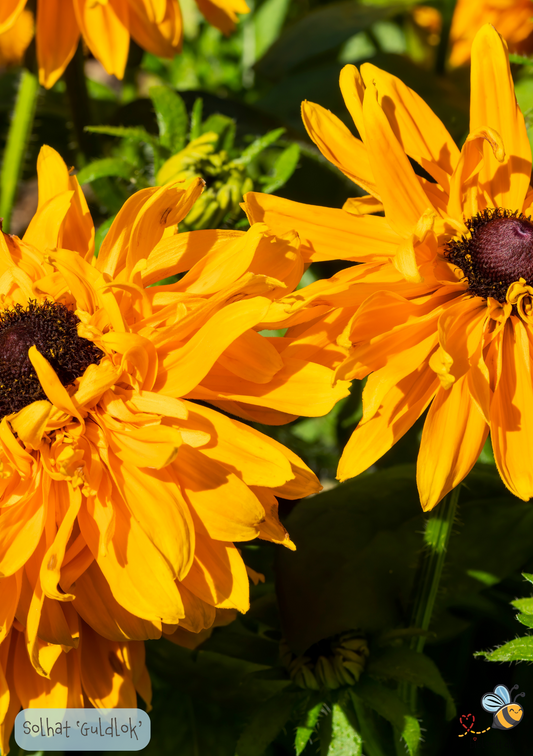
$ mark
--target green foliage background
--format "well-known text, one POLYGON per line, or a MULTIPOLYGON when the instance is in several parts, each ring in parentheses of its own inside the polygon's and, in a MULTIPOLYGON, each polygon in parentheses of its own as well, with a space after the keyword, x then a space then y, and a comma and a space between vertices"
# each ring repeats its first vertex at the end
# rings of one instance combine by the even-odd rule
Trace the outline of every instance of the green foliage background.
MULTIPOLYGON (((437 756, 479 748, 485 755, 530 753, 533 724, 526 695, 524 722, 513 732, 490 731, 481 744, 462 738, 458 715, 474 711, 481 729, 489 725, 491 717, 480 709, 480 698, 498 684, 515 685, 533 697, 532 667, 508 662, 533 659, 531 583, 533 570, 533 508, 509 495, 495 469, 490 442, 462 488, 457 518, 424 654, 415 654, 410 643, 417 630, 408 627, 425 524, 416 493, 414 468, 423 419, 378 463, 356 480, 337 486, 335 472, 340 453, 361 414, 361 384, 354 383, 351 394, 323 419, 302 419, 281 427, 256 426, 296 451, 321 478, 325 491, 304 503, 280 502, 280 514, 298 548, 294 554, 264 542, 241 544, 246 562, 266 578, 252 589, 251 611, 227 627, 219 629, 194 653, 163 641, 146 643, 154 691, 150 756, 311 756, 386 756, 409 752, 437 756), (279 656, 282 638, 294 656, 310 653, 346 631, 357 632, 368 641, 369 655, 365 670, 356 684, 315 690, 298 688, 279 656), (405 684, 419 686, 418 709, 410 710, 401 694, 405 684)), ((244 186, 303 202, 340 208, 358 189, 320 155, 305 133, 299 114, 300 102, 305 98, 329 108, 353 130, 337 84, 342 65, 369 61, 401 78, 428 102, 460 145, 468 132, 469 69, 446 69, 446 34, 436 46, 412 23, 413 1, 253 0, 250 15, 242 18, 236 33, 227 39, 201 19, 192 1, 183 2, 186 35, 182 54, 167 62, 133 47, 124 83, 103 79, 87 66, 87 92, 78 91, 79 102, 69 100, 65 80, 38 96, 36 119, 24 161, 15 232, 24 231, 23 199, 35 191, 35 162, 41 144, 51 144, 79 173, 98 227, 97 248, 126 197, 153 183, 170 158, 205 136, 204 147, 179 168, 211 176, 203 208, 186 228, 247 227, 238 203, 244 186)), ((518 101, 525 114, 531 139, 533 122, 533 62, 515 57, 513 67, 518 101)), ((12 69, 0 75, 0 148, 3 152, 20 72, 12 69)), ((304 284, 337 272, 337 263, 318 263, 305 272, 304 284)), ((432 2, 449 20, 454 2, 432 2)))

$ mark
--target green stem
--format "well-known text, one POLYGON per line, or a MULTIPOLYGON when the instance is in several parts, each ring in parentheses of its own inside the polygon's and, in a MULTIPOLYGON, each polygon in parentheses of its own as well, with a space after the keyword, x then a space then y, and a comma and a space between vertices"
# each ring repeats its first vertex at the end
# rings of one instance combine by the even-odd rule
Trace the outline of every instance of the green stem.
MULTIPOLYGON (((427 521, 424 535, 425 551, 420 569, 420 577, 411 620, 411 626, 427 631, 429 628, 445 561, 447 549, 455 517, 460 489, 460 484, 449 494, 438 508, 432 511, 427 521)), ((416 686, 408 685, 404 691, 404 698, 411 707, 412 711, 416 711, 416 686)), ((423 636, 413 637, 410 646, 412 650, 422 653, 427 636, 423 636)))
POLYGON ((446 0, 442 13, 442 26, 440 38, 435 61, 435 72, 441 76, 445 73, 448 54, 449 40, 453 16, 457 0, 446 0))
POLYGON ((76 139, 78 147, 86 163, 96 153, 94 135, 85 131, 84 127, 93 124, 90 99, 88 93, 84 69, 84 58, 82 46, 79 44, 76 52, 66 69, 64 75, 76 139))
POLYGON ((23 163, 34 120, 39 89, 38 79, 36 75, 23 68, 21 76, 13 117, 10 124, 0 177, 0 215, 3 219, 2 229, 8 232, 19 180, 22 173, 23 163))

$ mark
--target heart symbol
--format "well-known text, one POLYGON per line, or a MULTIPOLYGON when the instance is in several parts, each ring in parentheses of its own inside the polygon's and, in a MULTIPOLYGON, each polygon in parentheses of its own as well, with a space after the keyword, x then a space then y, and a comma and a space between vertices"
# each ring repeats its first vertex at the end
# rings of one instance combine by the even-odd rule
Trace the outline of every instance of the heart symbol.
POLYGON ((470 713, 466 715, 461 715, 460 719, 460 723, 467 732, 471 730, 475 722, 475 716, 470 713))

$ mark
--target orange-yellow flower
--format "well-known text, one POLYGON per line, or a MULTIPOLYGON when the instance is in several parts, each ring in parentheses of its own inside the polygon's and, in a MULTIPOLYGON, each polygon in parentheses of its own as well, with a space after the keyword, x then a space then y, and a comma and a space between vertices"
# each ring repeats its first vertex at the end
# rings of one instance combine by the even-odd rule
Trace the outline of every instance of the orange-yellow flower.
POLYGON ((34 31, 34 22, 33 13, 24 9, 16 19, 13 26, 7 31, 0 33, 0 65, 20 65, 22 61, 24 54, 33 37, 34 31))
POLYGON ((309 319, 288 332, 293 343, 304 342, 309 350, 324 351, 323 361, 338 365, 337 378, 368 378, 363 396, 363 417, 344 450, 337 473, 341 480, 357 475, 379 459, 429 407, 421 440, 417 477, 422 506, 431 509, 466 476, 478 458, 490 430, 496 463, 504 482, 513 493, 526 501, 533 496, 533 245, 531 153, 523 116, 516 103, 505 43, 490 24, 479 31, 473 44, 470 133, 460 151, 446 129, 422 99, 395 77, 369 64, 344 67, 340 80, 342 94, 362 139, 355 138, 339 119, 318 105, 303 104, 303 119, 309 133, 324 155, 370 194, 347 202, 344 209, 317 208, 262 195, 247 195, 247 212, 253 221, 265 221, 275 234, 296 227, 311 259, 348 259, 362 263, 287 297, 286 302, 309 319), (409 159, 424 170, 417 173, 409 159), (342 349, 350 350, 343 361, 342 349))
POLYGON ((37 673, 29 659, 24 632, 14 626, 0 646, 0 750, 4 756, 9 753, 9 740, 15 718, 21 708, 137 708, 137 692, 141 695, 150 710, 151 690, 150 680, 145 663, 145 651, 143 642, 124 642, 110 641, 98 635, 80 619, 74 626, 75 642, 66 654, 60 645, 54 646, 41 642, 48 652, 49 669, 46 676, 37 673))
MULTIPOLYGON (((144 49, 158 56, 171 58, 180 51, 182 38, 182 24, 179 0, 37 0, 36 43, 40 83, 48 89, 59 79, 75 52, 81 35, 88 48, 102 64, 107 72, 119 78, 123 77, 128 55, 130 36, 144 49)), ((238 13, 249 12, 245 0, 197 0, 200 9, 209 22, 227 34, 234 28, 238 13)), ((28 0, 2 0, 0 11, 0 34, 9 30, 16 34, 14 25, 28 0)))
POLYGON ((45 146, 38 160, 39 207, 23 239, 0 233, 0 630, 6 636, 15 616, 21 617, 33 667, 43 675, 49 661, 39 639, 68 646, 75 612, 101 637, 119 642, 201 632, 214 625, 219 610, 247 611, 249 603, 248 574, 235 542, 259 537, 294 548, 277 516, 277 496, 296 499, 320 489, 317 479, 298 457, 273 440, 214 408, 263 422, 284 423, 301 414, 324 415, 348 389, 345 381, 332 388, 332 370, 304 357, 305 348, 258 332, 282 324, 288 313, 279 300, 298 285, 304 265, 295 234, 278 239, 258 223, 247 232, 210 230, 176 235, 176 228, 203 189, 203 181, 144 189, 129 199, 114 221, 97 258, 93 257, 94 227, 82 192, 57 153, 45 146), (162 278, 181 273, 176 284, 154 285, 162 278))
POLYGON ((462 65, 469 62, 473 40, 477 32, 484 23, 491 23, 507 42, 511 52, 529 55, 533 50, 533 0, 458 0, 454 11, 450 36, 451 49, 450 54, 450 64, 454 66, 462 65))

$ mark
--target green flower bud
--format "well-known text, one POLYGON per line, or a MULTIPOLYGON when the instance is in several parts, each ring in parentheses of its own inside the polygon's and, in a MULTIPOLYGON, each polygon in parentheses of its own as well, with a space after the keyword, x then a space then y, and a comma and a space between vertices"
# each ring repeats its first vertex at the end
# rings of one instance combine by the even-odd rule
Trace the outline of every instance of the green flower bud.
POLYGON ((322 688, 333 690, 343 686, 352 685, 359 680, 369 653, 367 642, 358 631, 354 631, 338 635, 315 644, 308 649, 305 655, 295 656, 290 650, 285 640, 280 643, 280 653, 282 661, 296 685, 302 688, 315 690, 322 688))

